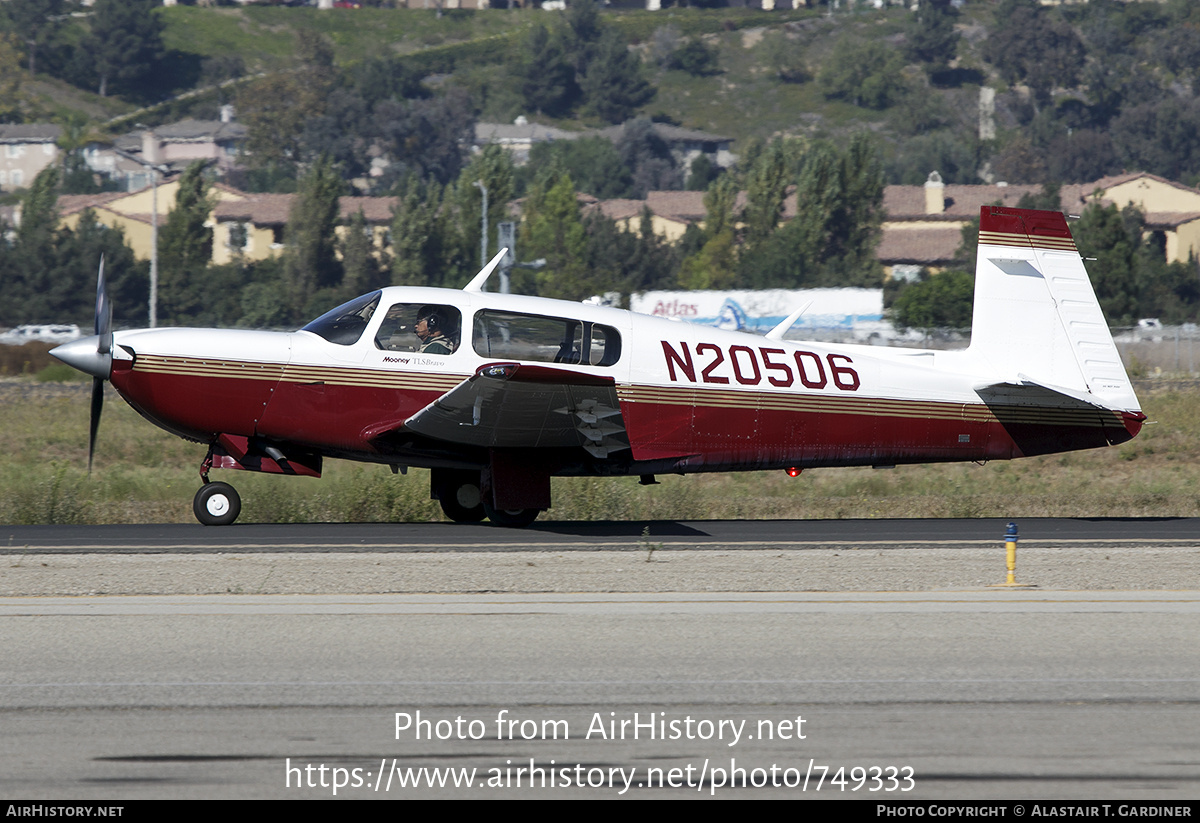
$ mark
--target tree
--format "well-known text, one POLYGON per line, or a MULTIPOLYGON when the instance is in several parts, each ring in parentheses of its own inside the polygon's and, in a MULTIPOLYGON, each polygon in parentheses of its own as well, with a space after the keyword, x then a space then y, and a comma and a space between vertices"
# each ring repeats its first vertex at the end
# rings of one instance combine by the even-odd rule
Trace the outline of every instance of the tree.
POLYGON ((58 186, 60 178, 59 172, 56 166, 51 165, 42 170, 35 178, 22 202, 22 220, 16 236, 17 245, 27 256, 44 258, 48 257, 53 244, 53 237, 59 218, 57 207, 58 186))
POLYGON ((669 147, 654 129, 653 123, 648 118, 640 117, 627 121, 616 144, 616 149, 632 177, 632 191, 635 197, 645 197, 647 192, 653 190, 676 190, 681 188, 682 179, 669 147))
POLYGON ((595 51, 595 56, 588 64, 580 82, 585 98, 585 110, 603 121, 614 124, 623 122, 631 117, 637 109, 654 97, 655 89, 642 75, 640 58, 629 49, 623 36, 615 29, 605 30, 595 51))
POLYGON ((727 289, 738 285, 737 257, 734 234, 731 228, 727 227, 710 236, 698 253, 685 259, 680 267, 679 286, 691 290, 718 289, 727 289))
POLYGON ((161 300, 165 315, 181 320, 195 314, 204 304, 207 298, 204 274, 212 258, 213 231, 207 224, 217 200, 209 192, 209 184, 204 175, 205 163, 198 160, 189 166, 179 180, 174 208, 169 212, 158 238, 161 279, 161 300))
POLYGON ((1077 183, 1093 181, 1107 175, 1119 172, 1120 168, 1111 136, 1107 132, 1090 129, 1081 129, 1054 138, 1046 148, 1047 177, 1052 180, 1077 183))
POLYGON ((585 238, 586 284, 592 294, 619 293, 623 296, 650 289, 671 287, 674 283, 678 260, 677 246, 667 242, 653 231, 652 216, 645 208, 639 220, 637 230, 621 228, 615 221, 597 210, 590 213, 583 220, 585 238))
POLYGON ((369 224, 360 208, 346 223, 344 232, 337 242, 337 248, 341 257, 344 274, 342 285, 343 296, 348 299, 384 285, 383 271, 384 266, 375 243, 373 227, 369 224))
MULTIPOLYGON (((883 182, 882 165, 868 136, 859 133, 843 149, 819 142, 805 153, 796 188, 797 216, 765 236, 760 227, 757 242, 749 244, 739 263, 744 281, 756 287, 837 286, 879 286, 882 273, 874 252, 881 231, 883 182)), ((763 158, 769 158, 772 152, 769 148, 763 158)), ((748 232, 754 227, 747 218, 748 232)))
POLYGON ((903 61, 898 52, 877 41, 862 42, 845 36, 835 46, 830 59, 818 75, 818 81, 826 97, 843 99, 860 106, 876 109, 887 108, 904 93, 905 87, 902 75, 903 61))
POLYGON ((581 96, 581 91, 577 82, 575 69, 565 50, 560 36, 554 35, 539 22, 530 31, 521 50, 521 58, 516 63, 514 70, 525 105, 531 110, 553 116, 562 116, 570 112, 581 96))
POLYGON ((38 49, 49 42, 57 31, 63 12, 63 0, 17 0, 4 4, 10 27, 26 46, 28 51, 29 72, 32 76, 37 73, 36 57, 38 49))
POLYGON ((1200 103, 1193 99, 1186 102, 1171 98, 1159 104, 1150 103, 1127 108, 1111 123, 1111 137, 1118 159, 1129 168, 1138 168, 1173 179, 1200 175, 1200 103))
POLYGON ((998 69, 1004 79, 1010 83, 1023 82, 1030 87, 1036 106, 1050 103, 1050 94, 1054 86, 1074 87, 1084 65, 1085 49, 1074 29, 1060 17, 1045 11, 1035 0, 1004 0, 997 9, 996 18, 1005 24, 993 27, 983 47, 984 57, 998 69))
POLYGON ((1038 193, 1025 193, 1017 203, 1017 208, 1062 211, 1061 192, 1061 183, 1046 182, 1038 193))
POLYGON ((691 38, 686 44, 675 51, 667 60, 667 68, 683 71, 690 75, 700 77, 718 74, 721 70, 719 64, 719 50, 706 44, 698 38, 691 38))
POLYGON ((997 180, 1012 183, 1028 184, 1033 183, 1042 183, 1046 181, 1047 171, 1045 153, 1034 146, 1024 134, 1016 134, 993 160, 993 172, 997 180))
POLYGON ((1132 204, 1119 211, 1115 205, 1104 206, 1093 202, 1083 212, 1073 231, 1081 255, 1096 259, 1088 263, 1088 270, 1098 299, 1110 324, 1130 325, 1141 317, 1162 317, 1170 322, 1195 321, 1200 288, 1195 262, 1166 264, 1164 246, 1146 238, 1144 215, 1132 204))
POLYGON ((907 32, 907 54, 910 60, 925 64, 930 74, 946 69, 957 54, 959 35, 954 28, 955 12, 949 0, 923 0, 911 17, 907 32))
POLYGON ((802 44, 782 31, 769 31, 764 36, 759 47, 762 52, 762 62, 780 81, 787 83, 801 83, 809 80, 810 76, 802 44))
MULTIPOLYGON (((882 274, 875 252, 881 234, 884 184, 882 165, 872 140, 863 132, 852 137, 837 158, 837 200, 832 209, 817 214, 824 214, 824 244, 820 254, 823 267, 823 279, 830 285, 863 286, 879 286, 882 274)), ((815 211, 809 204, 808 174, 801 172, 797 189, 798 214, 815 211)))
POLYGON ((789 161, 787 148, 782 140, 777 139, 769 144, 758 157, 748 172, 746 205, 743 214, 747 245, 753 247, 763 242, 774 232, 782 214, 787 187, 791 181, 793 169, 789 161))
POLYGON ((444 213, 442 188, 435 182, 424 184, 415 176, 409 178, 394 210, 391 232, 392 238, 392 284, 397 285, 424 286, 451 286, 448 273, 456 269, 455 258, 460 245, 453 227, 457 225, 444 213))
POLYGON ((582 75, 595 56, 598 45, 607 29, 600 16, 598 3, 593 0, 578 0, 569 4, 565 14, 561 18, 560 32, 565 51, 573 59, 577 74, 582 75))
POLYGON ((964 329, 970 327, 973 307, 974 280, 972 275, 963 271, 947 271, 936 275, 923 277, 922 281, 908 286, 902 290, 892 305, 890 312, 893 323, 900 329, 915 328, 927 330, 938 328, 964 329))
POLYGON ((634 194, 632 173, 611 140, 601 137, 581 137, 577 139, 539 142, 532 147, 527 165, 516 170, 518 181, 518 192, 539 175, 553 168, 565 170, 577 184, 579 190, 593 195, 601 200, 630 197, 634 194))
POLYGON ((287 247, 284 257, 283 279, 296 320, 312 313, 309 303, 319 290, 336 289, 341 283, 343 272, 336 254, 336 229, 340 216, 339 200, 344 185, 329 159, 321 157, 301 180, 289 217, 286 239, 287 247))
POLYGON ((23 120, 26 101, 21 91, 22 77, 20 66, 20 55, 16 39, 12 35, 0 33, 0 123, 18 123, 23 120))
POLYGON ((53 276, 56 256, 57 194, 59 175, 57 167, 52 165, 44 169, 35 178, 22 200, 22 218, 12 247, 11 268, 4 286, 3 310, 14 323, 25 323, 37 318, 45 318, 43 322, 55 322, 49 314, 52 304, 47 297, 55 291, 56 282, 53 276))
POLYGON ((321 34, 305 29, 298 32, 295 63, 290 70, 273 73, 244 87, 237 97, 238 116, 248 129, 244 150, 254 168, 274 171, 274 176, 294 177, 297 164, 309 159, 305 152, 306 142, 318 144, 314 158, 331 146, 320 145, 320 118, 326 113, 328 96, 335 85, 332 44, 321 34))
POLYGON ((570 176, 565 173, 536 182, 526 201, 523 220, 520 231, 520 246, 523 256, 530 258, 545 257, 548 265, 538 273, 538 291, 541 296, 578 300, 596 292, 590 285, 584 260, 586 240, 574 186, 570 176))
POLYGON ((92 210, 86 210, 79 217, 75 229, 57 228, 56 187, 58 171, 52 165, 38 175, 24 198, 22 224, 12 243, 0 240, 0 291, 5 298, 0 304, 0 324, 73 322, 91 326, 95 312, 95 277, 100 258, 104 256, 110 296, 114 306, 114 321, 121 325, 145 324, 148 287, 148 263, 136 261, 122 231, 99 225, 92 210))
POLYGON ((477 256, 481 247, 482 214, 483 194, 475 182, 481 182, 488 191, 488 222, 489 234, 488 242, 489 256, 498 251, 498 223, 508 218, 508 204, 515 196, 515 171, 510 153, 498 144, 491 144, 473 156, 459 177, 456 187, 456 198, 461 227, 460 233, 462 246, 468 261, 477 256))
POLYGON ((376 116, 379 123, 380 141, 393 162, 395 176, 399 179, 409 173, 416 173, 422 177, 430 177, 445 185, 455 180, 462 170, 467 149, 474 139, 475 113, 471 100, 462 89, 451 88, 444 94, 427 100, 385 101, 376 106, 376 116))
POLYGON ((155 0, 95 0, 91 22, 91 33, 85 44, 92 57, 99 80, 98 92, 102 97, 107 95, 110 83, 120 91, 133 91, 141 80, 156 73, 165 51, 162 39, 163 24, 157 13, 155 0))

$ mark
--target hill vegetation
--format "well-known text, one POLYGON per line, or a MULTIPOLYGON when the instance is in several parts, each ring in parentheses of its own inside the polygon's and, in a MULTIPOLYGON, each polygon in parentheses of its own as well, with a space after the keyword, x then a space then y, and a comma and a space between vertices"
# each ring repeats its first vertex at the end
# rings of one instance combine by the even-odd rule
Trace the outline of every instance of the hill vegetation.
MULTIPOLYGON (((25 0, 4 5, 0 26, 0 123, 54 120, 64 125, 67 161, 54 185, 61 191, 88 191, 96 182, 80 171, 79 152, 89 137, 191 117, 210 119, 228 102, 249 130, 242 174, 229 182, 252 191, 391 194, 402 198, 391 236, 402 239, 380 256, 356 252, 306 261, 303 249, 325 247, 304 232, 332 232, 332 225, 294 226, 285 260, 211 267, 167 250, 163 275, 180 294, 165 310, 171 322, 297 323, 352 291, 386 283, 461 284, 477 265, 480 199, 475 180, 488 181, 490 226, 504 218, 506 200, 526 196, 529 212, 519 240, 524 258, 547 257, 549 267, 517 284, 525 290, 566 297, 658 287, 870 285, 882 279, 874 259, 884 183, 919 184, 935 169, 946 182, 1081 183, 1126 170, 1144 170, 1192 185, 1200 180, 1200 6, 1186 0, 1042 6, 1033 0, 971 1, 923 0, 918 11, 847 4, 774 12, 724 8, 606 11, 581 0, 562 13, 533 10, 444 11, 370 8, 161 7, 153 0, 99 0, 87 10, 68 0, 25 0), (674 247, 581 209, 568 192, 641 198, 647 189, 706 189, 707 219, 674 247), (478 119, 508 122, 519 115, 572 130, 624 123, 619 140, 588 139, 540 147, 523 168, 497 152, 467 153, 478 119), (733 137, 738 164, 722 170, 703 157, 684 169, 648 127, 652 120, 733 137), (216 283, 232 286, 219 307, 188 293, 216 283), (798 215, 783 221, 783 197, 792 186, 799 190, 798 215), (268 298, 297 282, 314 284, 277 306, 268 298), (981 88, 995 90, 994 113, 980 119, 981 88)), ((1196 320, 1196 266, 1168 267, 1138 236, 1140 214, 1090 216, 1107 291, 1101 299, 1121 319, 1152 314, 1196 320)), ((54 246, 58 268, 89 276, 71 248, 92 248, 69 232, 47 241, 53 231, 43 226, 0 243, 0 286, 11 295, 0 322, 85 319, 66 295, 87 291, 68 278, 59 314, 27 272, 54 246)), ((138 265, 129 259, 129 296, 135 298, 138 265)))

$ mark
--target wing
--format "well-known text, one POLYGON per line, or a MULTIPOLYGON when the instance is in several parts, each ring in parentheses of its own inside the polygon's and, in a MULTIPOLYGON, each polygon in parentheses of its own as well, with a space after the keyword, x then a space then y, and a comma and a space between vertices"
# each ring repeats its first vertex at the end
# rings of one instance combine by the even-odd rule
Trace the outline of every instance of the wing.
POLYGON ((406 420, 404 428, 429 437, 460 444, 488 448, 518 448, 581 447, 598 459, 630 447, 621 414, 614 379, 556 368, 508 363, 487 364, 466 380, 406 420))

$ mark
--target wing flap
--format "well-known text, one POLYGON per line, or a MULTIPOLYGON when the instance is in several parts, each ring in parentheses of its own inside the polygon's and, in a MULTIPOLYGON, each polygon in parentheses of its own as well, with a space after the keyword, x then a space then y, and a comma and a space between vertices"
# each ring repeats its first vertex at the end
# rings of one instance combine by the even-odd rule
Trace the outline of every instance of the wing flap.
POLYGON ((555 368, 507 363, 486 364, 472 376, 403 422, 405 428, 422 435, 459 444, 487 448, 545 448, 580 447, 599 459, 630 447, 613 379, 555 368))

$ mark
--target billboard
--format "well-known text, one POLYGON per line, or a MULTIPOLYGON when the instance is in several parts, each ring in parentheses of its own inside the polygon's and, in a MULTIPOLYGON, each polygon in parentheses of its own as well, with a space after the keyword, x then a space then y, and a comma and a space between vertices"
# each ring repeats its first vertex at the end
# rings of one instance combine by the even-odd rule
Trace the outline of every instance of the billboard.
POLYGON ((740 330, 763 334, 776 326, 795 310, 809 304, 803 315, 792 326, 793 330, 837 330, 849 332, 881 329, 883 322, 883 289, 847 288, 810 289, 731 290, 725 291, 654 291, 630 295, 630 309, 636 312, 731 330, 740 330))

